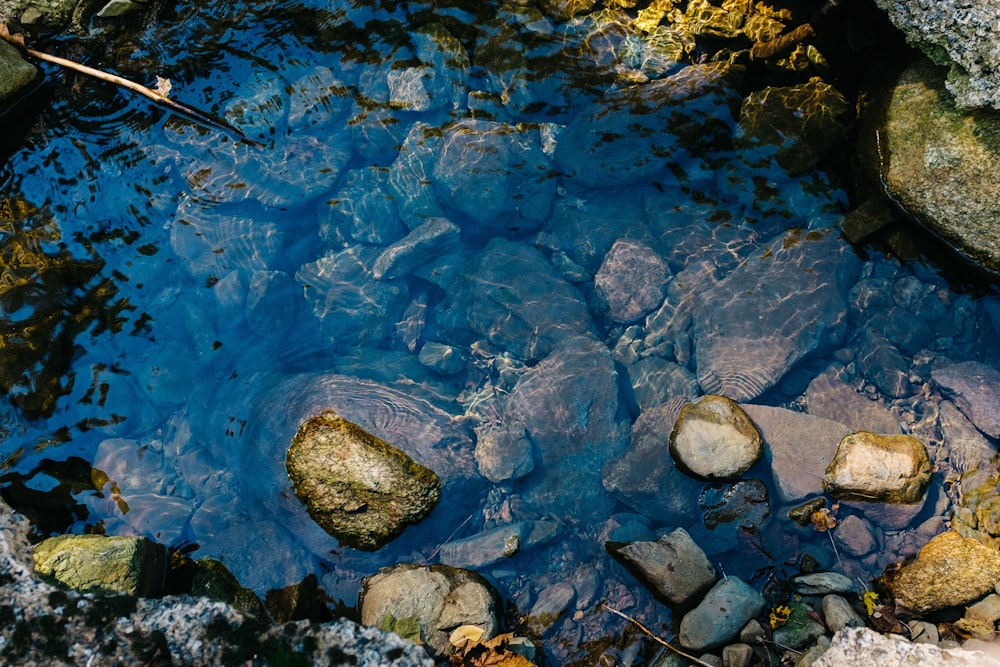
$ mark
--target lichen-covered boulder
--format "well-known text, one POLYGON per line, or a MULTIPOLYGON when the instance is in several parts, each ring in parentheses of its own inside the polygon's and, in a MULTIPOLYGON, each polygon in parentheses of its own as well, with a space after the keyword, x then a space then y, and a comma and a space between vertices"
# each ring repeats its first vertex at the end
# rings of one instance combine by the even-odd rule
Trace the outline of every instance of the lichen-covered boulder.
POLYGON ((441 484, 436 473, 412 460, 406 453, 328 410, 304 422, 293 439, 286 456, 286 467, 299 499, 305 503, 310 516, 325 530, 345 545, 367 550, 378 549, 400 533, 406 525, 418 522, 434 507, 440 498, 441 484))
POLYGON ((401 564, 385 568, 364 581, 358 604, 362 625, 377 626, 424 642, 439 656, 448 656, 452 649, 448 638, 453 629, 464 625, 473 625, 483 630, 483 640, 491 638, 500 630, 496 612, 499 597, 491 585, 475 572, 443 565, 401 564))
POLYGON ((954 531, 948 531, 937 536, 920 549, 916 559, 905 564, 895 572, 887 576, 887 582, 898 603, 917 613, 923 613, 968 603, 993 590, 1000 577, 1000 552, 970 538, 964 538, 954 531))
POLYGON ((693 403, 688 403, 682 407, 670 437, 669 446, 670 453, 680 468, 700 478, 729 480, 736 479, 761 459, 764 449, 760 431, 739 405, 725 396, 708 395, 693 403))
POLYGON ((980 264, 995 271, 1000 271, 1000 235, 995 224, 1000 212, 1000 200, 995 195, 999 183, 997 148, 1000 137, 1000 121, 988 113, 965 113, 955 108, 946 95, 943 71, 924 61, 910 67, 901 74, 888 100, 882 129, 879 134, 879 172, 886 191, 893 201, 939 236, 980 264))
POLYGON ((841 441, 833 460, 828 467, 824 479, 824 486, 829 494, 839 499, 907 504, 919 502, 931 478, 931 466, 926 448, 919 440, 909 435, 881 435, 863 431, 847 435, 841 441))
POLYGON ((44 540, 36 546, 33 554, 36 573, 53 578, 68 587, 76 590, 121 593, 150 597, 161 593, 165 559, 165 548, 145 537, 88 535, 61 535, 44 540))

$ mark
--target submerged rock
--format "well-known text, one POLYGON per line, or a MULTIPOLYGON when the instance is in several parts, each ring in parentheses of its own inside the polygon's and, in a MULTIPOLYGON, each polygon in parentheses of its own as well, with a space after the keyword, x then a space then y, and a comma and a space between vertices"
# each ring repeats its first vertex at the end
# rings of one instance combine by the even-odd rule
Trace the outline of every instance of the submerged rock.
MULTIPOLYGON (((945 92, 943 71, 922 62, 904 71, 892 92, 885 115, 884 131, 880 133, 881 178, 887 193, 898 205, 945 240, 977 262, 994 271, 1000 271, 1000 235, 994 223, 1000 215, 1000 202, 995 195, 999 183, 997 149, 1000 132, 1000 120, 987 113, 967 113, 954 109, 945 92)), ((994 70, 990 75, 995 80, 998 76, 994 70)))
POLYGON ((627 427, 619 406, 617 377, 610 351, 600 341, 588 336, 575 336, 565 340, 547 357, 524 374, 509 395, 503 422, 510 424, 522 424, 535 448, 535 469, 525 478, 524 497, 539 510, 581 519, 606 517, 614 502, 601 485, 601 470, 603 465, 621 454, 627 443, 627 427))
POLYGON ((672 401, 643 411, 633 425, 627 450, 621 456, 608 461, 603 472, 603 486, 622 503, 649 518, 685 526, 694 521, 698 515, 698 497, 703 483, 680 471, 669 453, 669 434, 673 429, 680 406, 672 401))
POLYGON ((716 571, 704 552, 683 528, 678 528, 653 541, 637 541, 625 543, 608 542, 605 546, 609 554, 621 563, 661 599, 676 607, 687 607, 698 601, 700 595, 709 589, 716 581, 716 571))
POLYGON ((607 306, 610 317, 615 322, 626 323, 635 321, 662 303, 670 273, 667 263, 651 248, 639 242, 630 240, 618 240, 605 257, 595 277, 595 286, 598 294, 607 306))
POLYGON ((948 531, 937 536, 920 549, 916 559, 906 563, 896 571, 886 575, 887 582, 898 603, 917 613, 922 613, 968 603, 993 590, 1000 579, 1000 552, 970 538, 964 538, 954 531, 948 531))
POLYGON ((120 593, 151 597, 161 593, 165 563, 165 547, 146 538, 123 536, 111 537, 89 534, 84 535, 62 535, 44 540, 35 547, 34 560, 36 572, 53 578, 68 587, 80 591, 95 591, 109 593, 120 593))
POLYGON ((743 103, 740 111, 739 126, 742 133, 740 142, 746 145, 769 145, 775 147, 777 162, 791 174, 802 174, 812 168, 822 156, 846 137, 846 126, 843 121, 850 107, 841 93, 818 77, 812 77, 805 83, 784 87, 770 87, 751 93, 743 103))
POLYGON ((287 452, 286 465, 297 495, 304 502, 311 517, 325 530, 344 544, 366 550, 378 549, 401 532, 406 525, 420 521, 436 504, 440 498, 441 484, 435 473, 415 462, 402 451, 330 411, 312 418, 302 424, 287 452))
POLYGON ((1000 436, 1000 370, 977 361, 967 361, 947 364, 932 370, 932 379, 947 395, 951 396, 953 402, 969 419, 978 428, 989 437, 996 438, 1000 436))
POLYGON ((679 467, 700 478, 729 480, 737 478, 752 467, 763 456, 763 444, 760 431, 738 404, 725 396, 709 395, 683 406, 670 436, 669 446, 670 452, 679 467))
POLYGON ((784 408, 749 404, 741 406, 759 428, 767 445, 767 453, 779 498, 784 502, 794 502, 823 491, 823 480, 826 469, 836 452, 841 439, 852 431, 846 426, 837 422, 784 408), (805 442, 809 443, 809 447, 802 447, 805 442))
POLYGON ((442 545, 438 551, 441 562, 455 567, 470 568, 481 568, 513 556, 520 552, 549 541, 561 532, 562 526, 557 522, 549 520, 522 521, 484 531, 466 538, 449 541, 442 545))
POLYGON ((807 355, 828 350, 843 340, 847 330, 846 289, 858 269, 858 261, 852 251, 831 232, 794 230, 777 238, 761 252, 751 257, 706 291, 696 301, 693 314, 693 334, 698 380, 704 392, 722 394, 738 401, 749 401, 776 384, 793 365, 807 355))
POLYGON ((826 490, 833 496, 841 499, 909 504, 921 501, 931 476, 931 467, 926 448, 918 439, 908 435, 885 436, 867 432, 859 432, 848 435, 842 439, 833 460, 827 469, 824 479, 826 490))
POLYGON ((497 613, 499 599, 496 592, 485 579, 473 572, 444 565, 401 564, 381 569, 379 573, 365 579, 358 601, 361 624, 368 626, 377 626, 398 631, 400 622, 415 621, 407 626, 412 630, 411 639, 418 639, 425 643, 440 657, 448 656, 452 649, 449 639, 450 633, 461 625, 473 625, 483 630, 483 640, 492 638, 500 629, 497 613))

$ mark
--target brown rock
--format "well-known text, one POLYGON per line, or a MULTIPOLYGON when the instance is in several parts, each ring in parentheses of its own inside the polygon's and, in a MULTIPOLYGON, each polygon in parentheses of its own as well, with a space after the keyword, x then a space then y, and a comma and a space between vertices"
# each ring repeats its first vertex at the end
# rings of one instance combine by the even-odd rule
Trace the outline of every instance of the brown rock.
POLYGON ((833 460, 828 467, 824 479, 824 486, 829 494, 839 499, 897 503, 915 503, 921 499, 931 476, 931 466, 925 445, 911 435, 883 435, 862 431, 845 436, 841 441, 833 460))
POLYGON ((973 539, 961 537, 957 532, 949 531, 934 538, 919 551, 916 559, 904 565, 889 577, 887 582, 898 603, 918 613, 922 613, 968 603, 993 590, 1000 577, 1000 552, 973 539))
POLYGON ((377 549, 396 536, 409 524, 417 522, 433 509, 440 497, 441 483, 435 473, 412 460, 406 453, 329 410, 301 424, 287 452, 286 467, 298 497, 306 504, 309 515, 325 530, 345 545, 368 550, 377 549))

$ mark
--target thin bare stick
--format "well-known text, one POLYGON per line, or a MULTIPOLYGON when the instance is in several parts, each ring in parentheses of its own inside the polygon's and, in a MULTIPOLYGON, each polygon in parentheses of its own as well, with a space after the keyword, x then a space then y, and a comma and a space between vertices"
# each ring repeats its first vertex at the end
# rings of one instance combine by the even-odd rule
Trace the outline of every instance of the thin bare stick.
MULTIPOLYGON (((250 138, 241 131, 224 120, 213 115, 177 101, 172 100, 158 91, 149 88, 119 76, 66 59, 25 47, 25 52, 32 57, 70 69, 104 81, 110 82, 138 93, 169 109, 182 114, 204 125, 224 130, 233 134, 242 142, 255 147, 263 147, 261 143, 250 138)), ((6 40, 19 45, 17 41, 5 36, 6 40)))
POLYGON ((653 633, 637 620, 618 610, 613 608, 606 604, 603 604, 604 609, 622 618, 638 627, 644 633, 661 645, 669 649, 684 658, 704 667, 712 667, 712 665, 686 653, 670 644, 658 636, 653 633))

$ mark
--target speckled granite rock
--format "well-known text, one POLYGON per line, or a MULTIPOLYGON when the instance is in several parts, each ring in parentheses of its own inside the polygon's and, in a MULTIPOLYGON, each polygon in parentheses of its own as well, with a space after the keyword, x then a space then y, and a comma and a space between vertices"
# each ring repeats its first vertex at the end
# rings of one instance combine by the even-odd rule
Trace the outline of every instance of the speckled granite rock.
POLYGON ((28 538, 28 522, 0 500, 0 597, 5 620, 0 626, 0 663, 26 666, 49 665, 59 659, 71 665, 120 664, 150 664, 155 655, 160 664, 221 666, 247 663, 256 654, 255 665, 287 664, 288 657, 301 654, 310 665, 387 665, 432 667, 433 663, 423 648, 396 636, 343 620, 317 625, 305 621, 273 627, 237 611, 225 603, 187 596, 147 599, 121 595, 105 596, 61 590, 36 578, 28 538), (304 645, 315 647, 307 654, 304 645))
POLYGON ((1000 5, 993 0, 938 0, 931 2, 924 0, 876 0, 875 4, 886 12, 891 22, 905 34, 907 42, 921 50, 937 64, 950 67, 947 86, 959 105, 965 107, 992 107, 1000 109, 1000 5))
POLYGON ((1000 660, 981 651, 973 651, 955 648, 943 649, 938 646, 911 642, 898 635, 883 635, 867 628, 846 628, 835 633, 829 649, 814 663, 812 667, 854 667, 919 665, 929 667, 944 665, 951 667, 1000 667, 1000 660))

